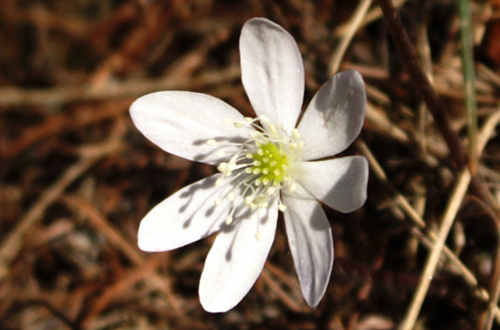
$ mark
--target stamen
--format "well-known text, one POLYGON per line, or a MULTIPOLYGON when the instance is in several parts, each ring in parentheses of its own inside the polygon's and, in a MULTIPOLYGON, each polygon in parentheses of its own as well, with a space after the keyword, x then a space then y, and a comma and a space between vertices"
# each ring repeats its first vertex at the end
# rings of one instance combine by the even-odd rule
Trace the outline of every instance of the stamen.
MULTIPOLYGON (((220 191, 220 195, 215 200, 215 206, 220 205, 225 198, 234 205, 225 221, 228 226, 234 221, 234 214, 238 206, 235 201, 237 196, 241 196, 244 203, 252 212, 270 207, 271 200, 277 196, 278 200, 278 209, 283 212, 287 209, 278 195, 280 190, 285 187, 292 192, 296 189, 293 173, 289 171, 290 165, 300 158, 300 151, 304 144, 300 139, 300 132, 294 128, 290 134, 279 125, 271 124, 266 116, 261 115, 255 118, 245 117, 244 120, 225 119, 224 122, 231 124, 238 128, 247 127, 252 129, 247 140, 239 143, 234 142, 218 141, 211 139, 206 142, 209 146, 220 146, 216 153, 218 158, 228 157, 225 147, 231 146, 235 151, 228 161, 221 162, 217 168, 221 175, 215 182, 216 186, 224 186, 220 191)), ((257 226, 256 238, 260 240, 261 236, 257 226)))
POLYGON ((287 206, 286 205, 281 203, 281 200, 278 205, 278 208, 281 212, 285 212, 287 208, 287 206))

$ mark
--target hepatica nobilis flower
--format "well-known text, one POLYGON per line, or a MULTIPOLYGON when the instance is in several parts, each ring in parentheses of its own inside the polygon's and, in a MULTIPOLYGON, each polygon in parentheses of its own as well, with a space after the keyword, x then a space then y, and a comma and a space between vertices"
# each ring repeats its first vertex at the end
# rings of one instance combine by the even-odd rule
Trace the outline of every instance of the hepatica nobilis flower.
POLYGON ((330 225, 319 201, 341 212, 350 212, 362 206, 366 198, 368 167, 366 158, 358 156, 330 159, 346 149, 359 134, 364 120, 366 101, 365 87, 361 75, 355 71, 346 71, 338 74, 325 83, 314 97, 298 123, 304 92, 304 68, 298 47, 291 35, 281 27, 266 19, 256 18, 248 21, 242 29, 240 40, 242 79, 244 87, 257 116, 253 118, 245 118, 235 109, 219 99, 203 94, 179 91, 164 91, 143 96, 133 103, 130 111, 134 123, 146 137, 166 151, 184 158, 217 166, 218 173, 181 189, 151 210, 141 222, 138 237, 139 248, 146 251, 165 251, 183 246, 219 231, 206 260, 199 287, 200 302, 208 312, 224 312, 234 307, 250 290, 262 270, 274 239, 279 211, 283 212, 289 244, 304 297, 311 307, 317 306, 326 289, 333 264, 333 242, 330 225))

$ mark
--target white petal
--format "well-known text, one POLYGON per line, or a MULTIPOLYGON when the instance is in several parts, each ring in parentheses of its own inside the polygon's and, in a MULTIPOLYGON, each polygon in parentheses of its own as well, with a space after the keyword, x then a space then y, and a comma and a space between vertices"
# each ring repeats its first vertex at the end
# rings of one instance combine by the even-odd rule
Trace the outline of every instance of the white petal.
POLYGON ((224 229, 219 233, 207 258, 200 282, 199 292, 201 304, 207 312, 225 312, 232 308, 239 303, 252 287, 262 270, 275 237, 275 233, 277 221, 277 199, 275 198, 268 209, 260 209, 249 216, 249 212, 228 227, 224 229))
POLYGON ((138 245, 141 250, 153 252, 171 250, 191 243, 220 230, 226 219, 233 205, 239 205, 243 203, 241 195, 237 194, 232 203, 225 196, 233 189, 234 185, 216 186, 215 181, 221 174, 217 174, 194 183, 180 190, 153 208, 140 223, 138 235, 138 245), (220 204, 216 206, 215 202, 217 198, 221 198, 220 204))
MULTIPOLYGON (((233 121, 244 121, 244 117, 235 109, 224 102, 211 96, 199 93, 176 91, 167 91, 148 94, 138 99, 131 106, 130 111, 132 119, 137 128, 150 140, 164 150, 168 152, 187 159, 218 165, 222 159, 216 155, 220 147, 209 146, 206 142, 211 139, 219 141, 245 141, 251 131, 248 127, 236 128, 233 121), (227 117, 232 122, 224 122, 227 117)), ((234 147, 224 149, 229 154, 234 147)))
POLYGON ((304 69, 301 54, 295 41, 291 35, 280 26, 266 19, 256 18, 250 20, 243 26, 240 39, 240 52, 243 84, 252 105, 257 115, 266 115, 273 124, 280 124, 289 134, 295 126, 303 103, 304 85, 304 69))
POLYGON ((345 213, 351 212, 362 206, 366 200, 367 194, 368 166, 367 160, 361 156, 353 156, 323 161, 303 162, 296 163, 297 175, 296 180, 312 195, 332 208, 345 213))
POLYGON ((298 127, 304 146, 303 160, 309 160, 318 159, 331 156, 339 153, 346 149, 354 140, 359 134, 363 124, 366 106, 366 96, 365 85, 361 75, 356 71, 345 71, 337 74, 322 86, 309 105, 298 127))
POLYGON ((312 307, 316 307, 323 296, 326 290, 329 281, 332 268, 334 255, 332 234, 331 229, 325 214, 320 205, 313 197, 309 195, 298 185, 296 192, 293 196, 285 192, 282 197, 284 203, 287 207, 284 214, 287 235, 294 262, 298 275, 303 295, 307 303, 312 307))

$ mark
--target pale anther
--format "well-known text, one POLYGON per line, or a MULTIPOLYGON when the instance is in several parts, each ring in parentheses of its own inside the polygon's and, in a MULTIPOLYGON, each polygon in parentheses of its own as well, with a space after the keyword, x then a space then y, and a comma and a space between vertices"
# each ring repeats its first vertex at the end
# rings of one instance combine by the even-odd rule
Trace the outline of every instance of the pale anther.
POLYGON ((206 142, 207 144, 207 145, 211 146, 215 146, 217 143, 217 141, 213 139, 211 139, 206 142))
POLYGON ((285 212, 286 208, 287 209, 286 205, 285 205, 281 203, 279 203, 278 208, 281 212, 285 212))

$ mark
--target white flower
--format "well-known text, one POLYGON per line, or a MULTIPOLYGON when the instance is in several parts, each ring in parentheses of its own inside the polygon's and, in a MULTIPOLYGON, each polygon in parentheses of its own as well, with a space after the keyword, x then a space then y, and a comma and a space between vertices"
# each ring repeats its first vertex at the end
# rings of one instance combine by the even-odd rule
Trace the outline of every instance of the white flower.
POLYGON ((361 75, 355 71, 340 72, 322 86, 309 105, 298 125, 304 94, 304 70, 301 55, 293 37, 282 28, 266 19, 256 18, 245 23, 240 38, 241 65, 243 84, 257 115, 255 119, 243 117, 237 110, 220 100, 204 94, 178 91, 159 92, 143 96, 133 103, 130 111, 134 123, 145 136, 167 152, 192 160, 217 165, 219 173, 190 185, 166 199, 150 211, 141 222, 138 236, 140 249, 147 251, 165 251, 183 246, 220 231, 207 257, 201 278, 199 290, 201 303, 208 312, 224 312, 234 307, 247 294, 261 272, 274 239, 279 209, 283 212, 290 247, 304 297, 311 307, 317 306, 326 289, 333 263, 333 241, 330 226, 318 200, 341 212, 350 212, 362 206, 366 198, 368 166, 365 158, 357 156, 334 159, 325 159, 345 150, 359 134, 364 120, 366 101, 365 87, 361 75))

